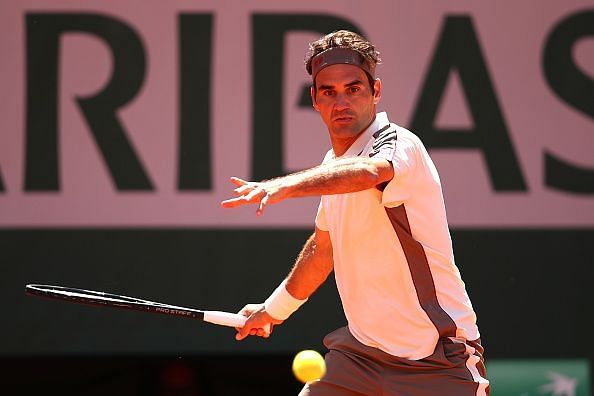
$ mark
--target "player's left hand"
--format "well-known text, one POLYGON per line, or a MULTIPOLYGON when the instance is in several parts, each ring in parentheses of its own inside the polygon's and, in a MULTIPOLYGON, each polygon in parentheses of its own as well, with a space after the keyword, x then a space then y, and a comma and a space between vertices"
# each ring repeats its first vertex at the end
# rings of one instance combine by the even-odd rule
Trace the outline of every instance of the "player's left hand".
POLYGON ((230 180, 236 187, 233 192, 238 196, 221 202, 221 206, 225 208, 232 208, 247 204, 257 204, 258 206, 256 213, 259 217, 263 213, 264 209, 267 205, 279 202, 283 199, 281 183, 275 180, 259 182, 250 182, 233 176, 230 180))

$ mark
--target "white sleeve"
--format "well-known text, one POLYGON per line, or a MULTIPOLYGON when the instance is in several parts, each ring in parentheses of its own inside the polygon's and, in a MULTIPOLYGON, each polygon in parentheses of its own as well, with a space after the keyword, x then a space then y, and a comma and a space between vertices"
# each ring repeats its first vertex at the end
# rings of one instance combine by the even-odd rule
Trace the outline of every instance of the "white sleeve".
POLYGON ((328 231, 328 227, 323 203, 323 197, 321 197, 320 200, 320 204, 319 204, 315 220, 315 223, 316 227, 323 231, 328 231))
POLYGON ((386 186, 382 194, 382 205, 391 207, 400 205, 410 197, 414 187, 413 184, 415 177, 417 165, 417 151, 415 146, 412 142, 399 139, 394 150, 391 161, 394 171, 394 177, 386 186))
POLYGON ((381 158, 391 162, 394 170, 394 178, 384 187, 382 195, 382 204, 389 207, 398 206, 411 196, 412 186, 409 180, 414 179, 413 174, 416 166, 417 150, 416 144, 421 143, 411 136, 411 132, 392 123, 389 128, 385 128, 374 134, 374 141, 369 156, 376 158, 381 158))
MULTIPOLYGON (((323 231, 328 231, 328 227, 326 219, 325 211, 323 203, 325 197, 321 196, 315 220, 316 227, 323 231)), ((325 164, 329 162, 334 158, 332 150, 329 150, 326 154, 321 164, 325 164)))

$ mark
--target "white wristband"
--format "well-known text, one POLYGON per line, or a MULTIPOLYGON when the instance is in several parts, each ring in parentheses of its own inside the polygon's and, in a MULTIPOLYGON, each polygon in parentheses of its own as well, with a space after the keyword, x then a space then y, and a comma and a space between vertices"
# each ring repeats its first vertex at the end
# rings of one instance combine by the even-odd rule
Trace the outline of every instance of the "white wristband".
POLYGON ((278 320, 285 320, 303 304, 307 301, 307 298, 303 300, 295 299, 286 289, 286 278, 274 291, 265 302, 264 305, 266 311, 269 315, 278 320))

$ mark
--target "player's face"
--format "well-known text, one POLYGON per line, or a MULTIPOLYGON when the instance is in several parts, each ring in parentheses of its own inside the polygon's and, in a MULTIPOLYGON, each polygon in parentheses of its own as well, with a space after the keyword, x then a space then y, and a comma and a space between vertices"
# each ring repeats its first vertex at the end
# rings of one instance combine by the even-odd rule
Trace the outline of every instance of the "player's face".
POLYGON ((375 93, 372 93, 369 81, 365 72, 357 66, 344 64, 339 64, 326 67, 319 72, 316 77, 316 89, 311 91, 314 107, 320 114, 329 131, 333 146, 337 143, 348 148, 354 141, 373 121, 376 113, 376 106, 380 98, 381 83, 377 79, 375 83, 375 93))

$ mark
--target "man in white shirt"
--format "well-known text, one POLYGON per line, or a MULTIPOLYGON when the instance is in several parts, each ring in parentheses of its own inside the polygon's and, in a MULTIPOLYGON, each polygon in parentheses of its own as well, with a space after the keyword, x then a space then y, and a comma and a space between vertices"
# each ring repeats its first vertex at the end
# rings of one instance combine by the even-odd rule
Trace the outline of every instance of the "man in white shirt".
POLYGON ((489 395, 489 384, 486 375, 475 314, 455 263, 438 173, 422 142, 411 132, 388 121, 386 113, 375 113, 381 97, 381 81, 374 77, 380 54, 372 44, 357 34, 340 30, 311 43, 305 67, 312 76, 311 101, 327 126, 332 146, 320 166, 268 181, 250 182, 232 177, 237 197, 222 202, 223 208, 255 203, 260 216, 266 206, 286 199, 307 196, 321 196, 314 233, 307 241, 289 275, 263 304, 249 304, 240 312, 249 318, 236 337, 239 341, 249 335, 268 336, 263 329, 268 325, 280 324, 305 302, 334 269, 337 284, 348 325, 331 333, 325 338, 327 373, 321 380, 307 384, 300 394, 312 395, 489 395))

